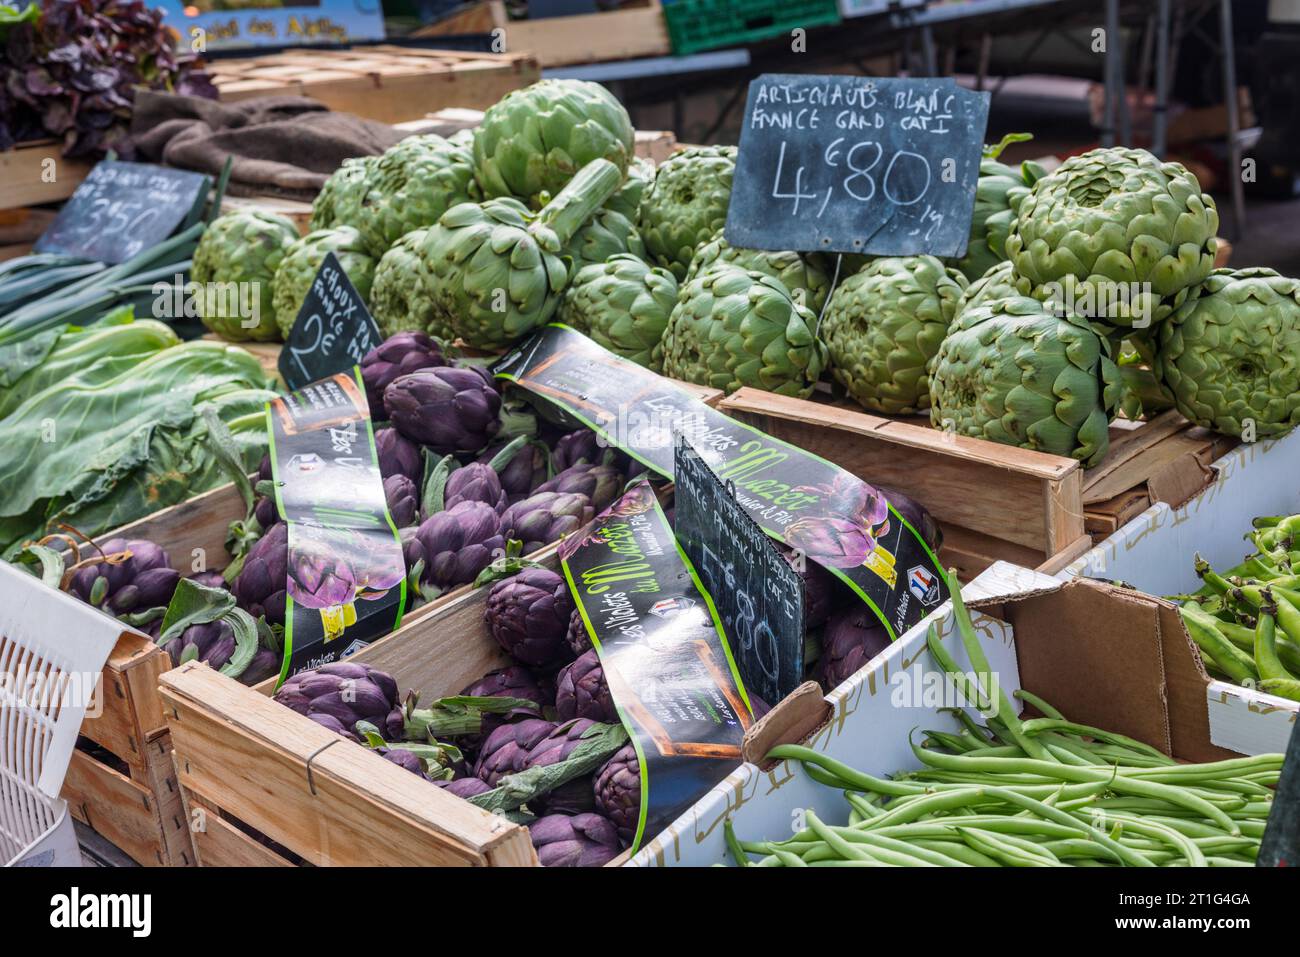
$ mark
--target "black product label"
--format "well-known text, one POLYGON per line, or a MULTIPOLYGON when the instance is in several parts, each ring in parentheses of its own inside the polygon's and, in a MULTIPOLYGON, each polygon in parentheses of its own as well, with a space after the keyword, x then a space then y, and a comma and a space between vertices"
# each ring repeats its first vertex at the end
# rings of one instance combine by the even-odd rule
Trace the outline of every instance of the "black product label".
POLYGON ((595 431, 604 439, 666 478, 673 478, 675 435, 686 437, 720 480, 734 486, 736 499, 759 527, 842 579, 874 612, 895 639, 948 598, 948 592, 936 558, 919 535, 874 487, 831 463, 711 409, 674 382, 609 352, 563 324, 550 324, 496 363, 494 372, 539 398, 556 404, 595 431))
POLYGON ((285 667, 280 678, 345 657, 399 626, 405 605, 405 566, 400 540, 387 510, 364 389, 358 370, 324 379, 268 403, 268 423, 277 504, 288 526, 287 594, 285 636, 285 667))
POLYGON ((735 247, 896 255, 960 256, 966 251, 991 94, 963 90, 950 78, 880 78, 840 75, 764 74, 751 82, 742 123, 738 155, 725 232, 726 240, 735 247))
POLYGON ((281 351, 277 367, 290 390, 300 388, 308 383, 349 370, 382 341, 383 337, 361 296, 350 281, 335 254, 331 252, 324 257, 281 351))
POLYGON ((207 175, 148 164, 103 160, 92 169, 33 248, 36 252, 70 255, 111 264, 121 263, 165 240, 205 202, 210 185, 207 175))
POLYGON ((768 703, 776 703, 794 691, 803 680, 804 638, 804 588, 802 579, 781 554, 772 538, 763 532, 734 497, 734 490, 722 484, 695 450, 683 439, 678 446, 675 462, 674 533, 713 599, 718 617, 733 646, 745 687, 768 703))
POLYGON ((644 834, 657 834, 741 762, 741 743, 752 718, 748 700, 710 596, 678 545, 649 483, 642 481, 580 533, 565 539, 559 550, 564 572, 598 654, 614 701, 636 750, 641 769, 640 818, 632 848, 637 849, 644 834))

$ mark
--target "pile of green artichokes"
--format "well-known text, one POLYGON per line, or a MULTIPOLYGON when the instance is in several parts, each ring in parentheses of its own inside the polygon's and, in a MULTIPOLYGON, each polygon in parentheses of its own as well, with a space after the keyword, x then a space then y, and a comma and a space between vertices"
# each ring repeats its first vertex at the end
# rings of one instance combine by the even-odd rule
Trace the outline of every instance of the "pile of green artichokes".
POLYGON ((1009 166, 999 155, 1018 133, 987 149, 981 162, 967 250, 961 258, 847 256, 731 247, 723 236, 737 156, 733 146, 685 147, 657 167, 634 155, 634 131, 625 108, 601 85, 579 80, 546 80, 510 94, 486 111, 481 126, 446 139, 430 134, 409 137, 380 156, 347 161, 328 181, 313 207, 312 232, 299 240, 278 217, 240 211, 216 221, 195 256, 195 273, 210 281, 262 282, 260 322, 204 316, 209 327, 228 338, 268 339, 288 333, 322 256, 333 250, 387 337, 407 330, 482 351, 502 351, 552 320, 568 324, 617 354, 665 375, 730 392, 748 386, 806 399, 827 378, 873 413, 927 415, 938 428, 1096 463, 1106 454, 1110 419, 1154 414, 1171 406, 1198 424, 1247 438, 1279 434, 1300 422, 1300 403, 1291 398, 1300 375, 1300 295, 1297 281, 1259 270, 1213 272, 1219 216, 1189 170, 1133 148, 1097 149, 1069 159, 1050 172, 1035 162, 1009 166))

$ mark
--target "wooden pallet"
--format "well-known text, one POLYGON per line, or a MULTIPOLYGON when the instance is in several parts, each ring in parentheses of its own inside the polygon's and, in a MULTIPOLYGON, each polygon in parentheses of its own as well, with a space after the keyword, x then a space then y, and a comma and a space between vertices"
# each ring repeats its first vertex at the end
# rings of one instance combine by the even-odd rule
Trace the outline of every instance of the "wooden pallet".
POLYGON ((88 173, 92 164, 84 160, 64 158, 61 154, 62 144, 58 141, 50 140, 22 144, 10 150, 0 151, 0 211, 61 201, 69 197, 88 173))
POLYGON ((293 50, 280 53, 212 62, 207 69, 223 101, 237 101, 257 96, 290 94, 310 97, 337 111, 342 111, 386 123, 406 122, 447 106, 486 108, 514 89, 528 85, 541 77, 537 59, 526 53, 483 54, 378 45, 354 47, 348 50, 293 50))
POLYGON ((465 8, 435 23, 420 28, 411 35, 418 38, 485 33, 501 38, 507 51, 527 51, 537 56, 543 67, 671 55, 671 43, 659 0, 645 0, 637 5, 585 15, 513 20, 508 17, 505 3, 500 0, 487 0, 465 8))

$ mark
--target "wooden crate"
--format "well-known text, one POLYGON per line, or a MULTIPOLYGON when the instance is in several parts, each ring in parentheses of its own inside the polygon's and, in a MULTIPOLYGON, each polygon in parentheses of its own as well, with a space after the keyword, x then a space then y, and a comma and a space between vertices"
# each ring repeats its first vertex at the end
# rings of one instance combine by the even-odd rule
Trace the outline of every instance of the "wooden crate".
MULTIPOLYGON (((453 107, 430 113, 420 119, 394 124, 396 128, 415 133, 432 130, 446 137, 464 129, 473 129, 481 124, 484 114, 482 110, 453 107)), ((635 130, 634 135, 634 149, 635 155, 659 165, 680 148, 674 132, 665 130, 635 130)))
POLYGON ((1081 495, 1083 472, 1076 460, 944 433, 922 424, 920 419, 895 420, 829 404, 784 397, 747 387, 722 400, 719 410, 830 461, 868 481, 897 489, 919 500, 940 523, 945 537, 940 559, 968 581, 998 558, 1033 568, 1063 553, 1075 557, 1092 545, 1085 532, 1081 495))
POLYGON ((31 206, 60 201, 70 196, 88 173, 92 164, 85 160, 64 158, 61 154, 62 144, 58 141, 50 140, 22 144, 11 150, 0 151, 0 210, 31 206))
POLYGON ((670 55, 672 47, 659 0, 645 0, 639 5, 585 15, 516 20, 509 19, 505 3, 500 0, 486 0, 417 30, 411 35, 418 38, 503 31, 501 35, 507 51, 526 51, 536 56, 543 67, 670 55))
MULTIPOLYGON (((313 866, 533 865, 537 861, 526 829, 473 806, 269 699, 270 685, 246 688, 199 664, 188 663, 164 675, 160 687, 174 744, 178 777, 191 817, 198 865, 290 864, 288 857, 260 844, 229 822, 235 817, 313 866)), ((413 688, 426 700, 455 693, 491 669, 507 664, 505 653, 487 633, 482 616, 487 589, 459 597, 434 615, 411 623, 350 657, 393 674, 403 692, 413 688)))
POLYGON ((207 69, 223 101, 229 102, 273 94, 292 94, 313 98, 333 110, 342 111, 386 123, 406 122, 447 106, 487 108, 513 89, 528 85, 541 77, 537 60, 527 53, 484 54, 378 45, 341 50, 293 50, 280 53, 212 62, 207 69))
POLYGON ((195 860, 181 795, 172 761, 170 736, 164 731, 146 744, 143 764, 121 767, 117 762, 88 750, 78 749, 73 752, 61 795, 69 804, 70 813, 140 864, 148 866, 194 866, 195 860))

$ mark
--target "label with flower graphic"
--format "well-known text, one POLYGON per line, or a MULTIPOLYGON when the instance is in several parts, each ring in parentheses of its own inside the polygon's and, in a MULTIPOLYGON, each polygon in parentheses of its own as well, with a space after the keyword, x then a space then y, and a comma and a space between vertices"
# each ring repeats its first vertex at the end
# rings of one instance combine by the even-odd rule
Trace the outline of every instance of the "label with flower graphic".
POLYGON ((867 603, 895 639, 947 600, 948 592, 936 557, 917 531, 880 490, 834 464, 711 409, 674 382, 611 353, 567 326, 551 323, 496 363, 494 373, 556 406, 594 430, 604 442, 619 448, 665 478, 673 478, 676 437, 686 438, 720 480, 733 486, 737 502, 767 534, 797 550, 798 555, 826 567, 867 603))
POLYGON ((656 834, 741 763, 741 743, 752 721, 750 705, 711 597, 678 544, 649 483, 642 480, 581 532, 564 540, 559 549, 562 567, 602 668, 614 704, 634 746, 640 768, 641 793, 640 816, 632 847, 636 850, 644 834, 656 834))
POLYGON ((387 511, 365 393, 357 369, 313 383, 267 404, 276 502, 288 528, 286 578, 285 665, 280 678, 345 657, 399 626, 405 603, 405 566, 398 534, 387 511))

